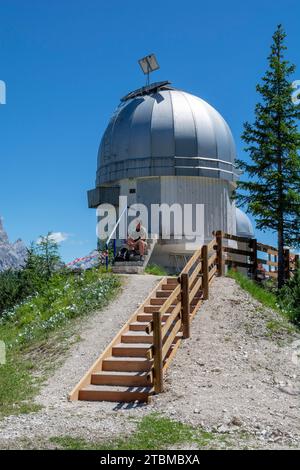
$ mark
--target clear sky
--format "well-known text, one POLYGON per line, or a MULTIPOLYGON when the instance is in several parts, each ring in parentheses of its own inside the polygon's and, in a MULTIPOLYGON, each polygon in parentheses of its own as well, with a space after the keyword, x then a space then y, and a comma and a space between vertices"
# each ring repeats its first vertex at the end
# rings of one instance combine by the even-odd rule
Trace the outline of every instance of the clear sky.
MULTIPOLYGON (((65 261, 87 254, 96 245, 95 224, 95 211, 87 208, 86 190, 94 187, 97 151, 102 134, 112 113, 122 96, 145 83, 136 59, 155 51, 161 67, 153 76, 154 81, 168 79, 175 86, 202 97, 217 109, 229 123, 236 141, 239 156, 243 156, 243 144, 240 137, 244 120, 252 120, 254 106, 257 100, 255 86, 266 69, 271 37, 278 23, 283 23, 287 33, 288 57, 299 67, 294 79, 300 79, 300 0, 205 1, 201 0, 128 1, 74 0, 0 0, 0 79, 7 83, 7 105, 0 105, 0 213, 3 217, 10 239, 22 238, 27 243, 50 231, 66 233, 67 238, 60 246, 65 261)), ((260 240, 274 244, 274 237, 267 233, 259 235, 260 240)))

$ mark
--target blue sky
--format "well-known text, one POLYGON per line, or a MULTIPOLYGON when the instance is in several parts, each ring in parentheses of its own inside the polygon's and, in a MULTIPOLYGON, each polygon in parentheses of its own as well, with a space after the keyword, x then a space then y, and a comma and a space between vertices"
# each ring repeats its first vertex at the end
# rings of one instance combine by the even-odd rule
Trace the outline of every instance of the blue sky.
MULTIPOLYGON (((153 76, 153 81, 169 79, 176 86, 201 97, 218 109, 228 122, 234 135, 239 156, 243 156, 243 144, 240 137, 244 120, 252 120, 254 106, 257 100, 255 85, 265 71, 272 33, 278 23, 282 23, 287 31, 288 57, 299 67, 294 79, 300 79, 300 48, 299 33, 300 1, 254 0, 250 2, 233 1, 169 0, 162 2, 73 0, 0 0, 0 79, 7 83, 7 105, 0 105, 0 214, 11 239, 22 237, 27 243, 50 231, 67 233, 69 238, 61 244, 61 253, 66 261, 86 254, 95 247, 95 211, 87 208, 86 190, 94 187, 97 151, 101 136, 114 109, 123 95, 145 83, 136 59, 155 51, 161 67, 153 76)), ((258 234, 261 241, 275 243, 272 234, 258 234)))

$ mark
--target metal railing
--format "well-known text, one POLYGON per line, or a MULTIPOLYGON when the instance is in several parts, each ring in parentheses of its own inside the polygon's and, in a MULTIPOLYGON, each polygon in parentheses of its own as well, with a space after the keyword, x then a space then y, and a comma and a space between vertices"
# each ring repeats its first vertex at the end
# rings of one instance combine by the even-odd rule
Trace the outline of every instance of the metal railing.
POLYGON ((114 236, 123 216, 126 214, 127 217, 127 210, 128 210, 127 206, 125 206, 122 211, 108 238, 105 243, 106 247, 106 259, 105 257, 106 270, 108 270, 109 262, 109 245, 113 237, 113 249, 114 259, 116 256, 117 247, 116 244, 116 236, 114 236))

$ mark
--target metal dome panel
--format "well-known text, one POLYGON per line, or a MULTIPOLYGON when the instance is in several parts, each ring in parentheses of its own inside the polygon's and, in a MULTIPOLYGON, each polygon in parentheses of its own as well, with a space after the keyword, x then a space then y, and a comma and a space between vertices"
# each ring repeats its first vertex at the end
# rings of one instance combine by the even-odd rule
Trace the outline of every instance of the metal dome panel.
POLYGON ((122 102, 114 114, 104 134, 100 145, 98 157, 97 186, 123 178, 143 176, 176 175, 206 176, 231 180, 235 180, 234 161, 236 152, 233 137, 227 124, 220 114, 211 106, 201 99, 188 93, 167 86, 161 88, 155 87, 143 95, 139 94, 122 102))

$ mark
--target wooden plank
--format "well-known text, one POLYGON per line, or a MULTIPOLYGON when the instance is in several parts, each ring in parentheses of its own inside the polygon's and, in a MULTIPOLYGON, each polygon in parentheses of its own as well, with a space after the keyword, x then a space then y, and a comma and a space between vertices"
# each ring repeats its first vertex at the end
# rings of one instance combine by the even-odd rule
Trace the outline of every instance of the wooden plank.
POLYGON ((200 298, 199 299, 195 305, 193 307, 192 305, 191 314, 191 319, 192 321, 194 317, 198 311, 200 307, 203 302, 203 300, 204 299, 200 298))
POLYGON ((161 313, 165 313, 172 304, 177 304, 175 303, 179 300, 177 299, 180 294, 181 290, 181 287, 179 283, 177 286, 172 292, 162 306, 159 307, 158 311, 161 313))
POLYGON ((214 254, 210 256, 207 262, 208 267, 209 267, 216 262, 217 258, 217 254, 215 252, 214 254))
POLYGON ((257 249, 258 251, 262 251, 264 252, 276 256, 274 255, 278 255, 278 251, 275 247, 261 243, 258 242, 257 245, 257 249))
POLYGON ((129 330, 129 326, 132 322, 136 321, 138 314, 143 311, 144 306, 149 302, 151 297, 153 297, 155 293, 160 287, 166 278, 164 276, 160 281, 153 289, 142 304, 138 308, 129 319, 122 328, 115 336, 107 347, 91 366, 86 373, 82 378, 75 386, 71 392, 68 396, 69 401, 78 400, 79 390, 84 387, 91 383, 91 376, 93 372, 101 370, 102 365, 105 358, 112 355, 112 349, 113 345, 120 341, 122 334, 129 330))
POLYGON ((179 319, 174 326, 174 327, 171 332, 162 348, 162 355, 163 359, 165 358, 173 342, 175 337, 180 330, 182 325, 181 319, 179 319))
POLYGON ((215 236, 207 245, 208 253, 214 249, 216 250, 217 248, 217 242, 215 236))
POLYGON ((251 269, 253 265, 251 264, 253 263, 246 263, 238 261, 233 260, 231 259, 227 259, 226 261, 225 259, 225 264, 228 265, 232 265, 242 267, 249 268, 251 269))
POLYGON ((96 385, 106 385, 115 386, 113 385, 122 386, 149 386, 151 383, 151 374, 148 372, 119 372, 109 371, 107 372, 102 371, 98 372, 93 372, 91 379, 91 384, 96 385))
POLYGON ((189 276, 186 272, 181 275, 181 316, 183 331, 183 338, 186 339, 190 337, 190 305, 189 282, 189 276))
POLYGON ((190 276, 189 281, 190 281, 190 285, 192 285, 194 281, 199 274, 202 269, 202 265, 203 261, 202 259, 195 268, 191 275, 190 276))
POLYGON ((168 368, 169 367, 171 362, 177 351, 178 347, 179 347, 182 340, 182 334, 180 333, 179 332, 175 338, 174 343, 172 350, 169 355, 166 359, 163 368, 163 369, 164 374, 168 368))
POLYGON ((172 313, 169 317, 165 323, 162 328, 162 337, 164 338, 169 329, 172 324, 176 319, 181 310, 181 304, 180 301, 174 309, 172 313))
MULTIPOLYGON (((202 283, 203 297, 206 301, 209 297, 209 272, 208 247, 209 246, 205 245, 203 246, 202 247, 202 276, 203 274, 202 283)), ((213 256, 214 260, 215 258, 215 253, 213 256)))
POLYGON ((223 238, 231 240, 233 240, 248 243, 252 240, 251 239, 247 237, 242 237, 226 233, 224 233, 223 236, 223 238))
POLYGON ((129 402, 136 401, 147 402, 149 394, 153 391, 151 387, 137 387, 131 388, 125 387, 121 387, 113 386, 115 387, 103 386, 92 385, 82 389, 79 393, 79 400, 94 401, 112 401, 129 402))
POLYGON ((209 281, 214 277, 217 271, 217 266, 215 265, 209 272, 209 281))
POLYGON ((189 260, 185 267, 183 269, 180 274, 184 273, 188 273, 191 268, 196 261, 201 257, 201 249, 200 249, 196 251, 195 252, 189 260))
POLYGON ((125 342, 127 343, 121 343, 117 345, 113 346, 112 352, 113 356, 118 357, 146 357, 150 358, 148 353, 152 346, 152 342, 151 344, 147 343, 130 343, 132 344, 125 342))
POLYGON ((163 367, 162 344, 162 314, 158 310, 153 316, 153 341, 154 363, 154 389, 157 394, 163 391, 163 367))
POLYGON ((173 285, 177 285, 178 284, 178 280, 177 277, 168 277, 167 280, 167 284, 173 285))
POLYGON ((110 356, 112 357, 105 358, 102 365, 102 371, 114 371, 143 372, 150 371, 153 366, 153 361, 146 358, 134 357, 133 358, 129 357, 128 358, 122 357, 118 357, 110 356))
POLYGON ((278 272, 276 271, 270 271, 266 274, 271 277, 276 278, 278 277, 278 272))
POLYGON ((225 252, 237 254, 248 256, 250 256, 252 252, 250 250, 246 250, 238 249, 230 247, 223 247, 223 251, 225 252))
POLYGON ((278 266, 278 262, 272 261, 266 261, 262 264, 267 264, 268 266, 272 266, 276 267, 278 266))
POLYGON ((192 290, 191 290, 189 298, 190 298, 190 302, 192 301, 196 294, 198 292, 202 285, 202 278, 199 278, 197 282, 195 284, 192 290))
POLYGON ((223 241, 222 239, 223 233, 222 231, 218 231, 216 232, 217 248, 217 260, 218 272, 218 276, 223 276, 224 274, 224 269, 223 250, 223 241))

